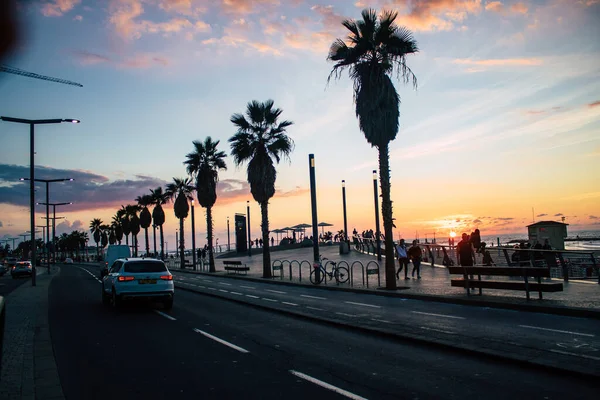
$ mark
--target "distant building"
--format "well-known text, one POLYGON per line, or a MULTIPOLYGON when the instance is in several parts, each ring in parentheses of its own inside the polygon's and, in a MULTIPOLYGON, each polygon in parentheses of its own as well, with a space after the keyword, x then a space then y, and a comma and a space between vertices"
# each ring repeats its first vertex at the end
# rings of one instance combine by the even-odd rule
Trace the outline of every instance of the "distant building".
POLYGON ((542 244, 547 238, 552 248, 559 250, 565 250, 564 240, 567 236, 567 224, 561 222, 551 221, 541 221, 527 226, 529 240, 533 245, 536 241, 542 244))

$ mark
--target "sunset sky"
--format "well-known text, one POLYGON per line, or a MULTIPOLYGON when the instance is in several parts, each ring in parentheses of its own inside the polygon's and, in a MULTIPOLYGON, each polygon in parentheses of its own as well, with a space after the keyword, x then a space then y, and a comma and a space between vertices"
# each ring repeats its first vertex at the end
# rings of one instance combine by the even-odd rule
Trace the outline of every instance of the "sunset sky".
MULTIPOLYGON (((332 64, 325 59, 333 39, 346 37, 341 20, 358 17, 365 7, 396 9, 400 14, 399 23, 412 30, 421 52, 406 59, 418 79, 418 90, 395 81, 402 100, 399 135, 390 145, 392 192, 396 222, 395 238, 434 235, 445 238, 451 230, 470 231, 478 227, 483 234, 524 233, 531 220, 560 220, 564 215, 570 232, 600 227, 600 0, 429 0, 56 0, 19 2, 19 13, 24 29, 17 53, 2 62, 7 65, 84 84, 82 88, 0 73, 0 115, 21 118, 78 118, 82 123, 36 127, 36 178, 70 178, 76 181, 51 185, 50 202, 72 201, 74 205, 60 208, 60 233, 87 228, 92 217, 109 222, 118 207, 186 173, 182 163, 193 142, 211 135, 229 155, 228 139, 236 132, 229 116, 244 111, 248 101, 272 99, 294 125, 288 130, 296 145, 290 161, 278 165, 277 193, 270 203, 271 229, 311 222, 308 165, 308 154, 315 153, 319 220, 334 224, 331 231, 343 229, 341 179, 347 180, 348 230, 375 229, 371 170, 377 169, 377 152, 366 142, 355 117, 351 81, 347 75, 326 85, 332 64)), ((29 174, 29 137, 26 125, 0 122, 0 238, 13 237, 29 229, 28 185, 17 180, 29 174)), ((227 219, 246 212, 246 200, 251 200, 252 236, 259 237, 260 209, 251 197, 244 166, 237 169, 228 155, 228 170, 220 174, 217 203, 214 208, 215 232, 220 244, 227 243, 227 219)), ((169 203, 164 234, 172 251, 177 220, 169 203)), ((196 207, 197 244, 205 244, 205 210, 196 207)), ((43 225, 44 207, 37 208, 37 221, 43 225)), ((37 201, 45 201, 45 187, 39 187, 37 201)), ((186 242, 190 245, 190 219, 186 221, 186 242)))

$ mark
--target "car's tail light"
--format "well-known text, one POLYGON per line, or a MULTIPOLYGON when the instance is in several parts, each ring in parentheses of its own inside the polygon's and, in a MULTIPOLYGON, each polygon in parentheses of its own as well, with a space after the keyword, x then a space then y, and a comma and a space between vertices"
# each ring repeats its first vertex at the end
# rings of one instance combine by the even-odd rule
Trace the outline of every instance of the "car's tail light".
POLYGON ((135 278, 132 276, 119 276, 118 279, 119 282, 128 281, 133 281, 135 278))
POLYGON ((159 278, 162 280, 169 280, 169 281, 173 280, 173 276, 171 275, 164 275, 159 278))

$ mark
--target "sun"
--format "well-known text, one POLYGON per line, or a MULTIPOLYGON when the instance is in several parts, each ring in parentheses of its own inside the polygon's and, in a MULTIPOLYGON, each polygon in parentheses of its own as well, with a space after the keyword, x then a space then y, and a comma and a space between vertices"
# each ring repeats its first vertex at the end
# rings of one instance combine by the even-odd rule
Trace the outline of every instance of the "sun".
POLYGON ((453 231, 450 232, 450 237, 452 237, 452 238, 456 237, 456 233, 453 231))

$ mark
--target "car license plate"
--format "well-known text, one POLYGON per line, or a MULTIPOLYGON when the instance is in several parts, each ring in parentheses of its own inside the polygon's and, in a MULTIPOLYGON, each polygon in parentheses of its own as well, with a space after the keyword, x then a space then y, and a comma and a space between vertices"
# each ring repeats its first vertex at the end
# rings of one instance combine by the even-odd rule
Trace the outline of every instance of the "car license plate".
POLYGON ((137 281, 140 283, 138 284, 156 284, 156 279, 141 279, 137 281))

